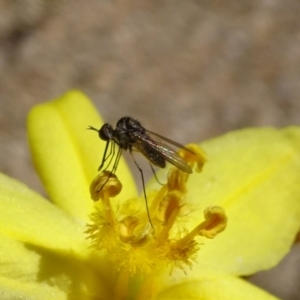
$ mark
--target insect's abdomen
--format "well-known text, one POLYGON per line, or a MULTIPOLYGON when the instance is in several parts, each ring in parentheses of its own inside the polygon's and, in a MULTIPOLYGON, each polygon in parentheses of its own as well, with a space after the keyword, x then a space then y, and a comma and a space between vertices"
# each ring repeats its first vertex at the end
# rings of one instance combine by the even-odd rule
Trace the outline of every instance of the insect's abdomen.
POLYGON ((158 167, 163 168, 166 166, 166 161, 158 152, 148 145, 147 144, 135 143, 134 146, 137 150, 143 154, 152 164, 158 167))

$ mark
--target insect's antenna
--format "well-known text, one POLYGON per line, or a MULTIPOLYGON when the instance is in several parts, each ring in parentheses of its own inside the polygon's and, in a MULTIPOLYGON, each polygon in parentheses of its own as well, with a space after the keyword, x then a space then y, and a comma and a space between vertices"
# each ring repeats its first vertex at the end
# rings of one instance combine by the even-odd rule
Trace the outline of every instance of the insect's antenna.
POLYGON ((148 204, 147 197, 145 189, 145 184, 143 172, 139 165, 134 158, 132 152, 130 148, 130 153, 133 159, 135 164, 140 172, 142 180, 143 190, 144 195, 146 204, 146 208, 149 221, 150 224, 152 228, 154 228, 152 223, 150 215, 149 210, 148 204))
POLYGON ((157 176, 152 164, 151 163, 149 164, 153 174, 157 182, 161 185, 163 185, 163 183, 161 183, 157 176))
POLYGON ((89 127, 86 129, 91 130, 93 130, 99 132, 99 130, 91 126, 87 126, 89 127))

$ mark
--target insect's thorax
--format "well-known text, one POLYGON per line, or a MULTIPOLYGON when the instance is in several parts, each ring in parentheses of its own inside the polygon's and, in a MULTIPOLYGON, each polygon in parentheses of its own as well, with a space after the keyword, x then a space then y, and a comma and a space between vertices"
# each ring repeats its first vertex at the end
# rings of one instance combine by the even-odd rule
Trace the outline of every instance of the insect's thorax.
POLYGON ((116 129, 114 132, 113 137, 114 141, 119 145, 119 147, 125 150, 127 150, 134 142, 130 136, 127 132, 121 131, 116 129))
POLYGON ((135 133, 145 134, 145 130, 138 121, 134 120, 133 118, 127 117, 123 117, 117 122, 116 129, 115 129, 113 134, 113 138, 118 145, 123 149, 126 150, 134 145, 135 141, 134 136, 135 133))

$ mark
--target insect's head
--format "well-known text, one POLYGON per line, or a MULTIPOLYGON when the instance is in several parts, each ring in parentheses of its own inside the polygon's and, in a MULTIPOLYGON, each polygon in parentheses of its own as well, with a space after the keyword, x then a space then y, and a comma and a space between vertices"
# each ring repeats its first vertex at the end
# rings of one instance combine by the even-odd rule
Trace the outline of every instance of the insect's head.
POLYGON ((113 134, 114 130, 112 126, 110 124, 106 123, 100 128, 99 132, 99 136, 102 140, 107 141, 111 140, 113 138, 113 134))
POLYGON ((92 130, 97 131, 100 138, 101 139, 105 141, 108 141, 112 139, 113 137, 113 128, 110 124, 106 123, 99 129, 99 130, 91 126, 88 127, 89 130, 92 130))

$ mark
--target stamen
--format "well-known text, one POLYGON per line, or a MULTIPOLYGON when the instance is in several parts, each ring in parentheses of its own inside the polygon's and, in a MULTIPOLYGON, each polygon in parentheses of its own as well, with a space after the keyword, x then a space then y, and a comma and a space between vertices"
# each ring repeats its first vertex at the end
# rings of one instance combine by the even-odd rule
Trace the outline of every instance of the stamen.
POLYGON ((141 246, 148 241, 151 226, 147 224, 141 224, 139 219, 133 216, 129 216, 125 218, 119 223, 119 236, 121 241, 125 243, 128 243, 135 246, 141 246))
POLYGON ((91 198, 95 201, 97 201, 102 198, 107 197, 114 197, 120 193, 122 189, 122 185, 120 181, 117 178, 115 174, 110 174, 112 173, 108 171, 104 171, 100 173, 99 173, 92 182, 90 186, 90 190, 91 198))
POLYGON ((117 236, 116 232, 117 228, 117 223, 114 211, 111 206, 110 197, 113 197, 120 193, 122 186, 116 176, 107 171, 103 171, 97 175, 90 185, 90 190, 91 198, 95 201, 101 200, 102 205, 95 207, 96 211, 91 216, 92 224, 88 224, 85 232, 92 241, 91 246, 98 249, 104 248, 108 250, 114 248, 117 242, 117 236))
MULTIPOLYGON (((204 212, 204 221, 190 231, 179 226, 177 221, 183 222, 185 217, 189 217, 192 205, 188 202, 187 181, 190 175, 177 168, 171 168, 168 173, 168 182, 157 191, 147 193, 154 229, 150 226, 145 210, 140 211, 139 199, 129 199, 117 205, 112 205, 112 198, 121 193, 122 185, 114 174, 105 170, 98 175, 91 184, 90 189, 91 196, 94 201, 102 200, 95 204, 96 212, 91 215, 92 224, 88 224, 86 232, 92 241, 92 246, 100 250, 105 250, 109 252, 109 257, 121 274, 116 283, 123 292, 115 294, 120 298, 126 293, 130 278, 135 274, 152 275, 163 265, 170 265, 184 270, 185 265, 191 266, 200 247, 196 238, 203 236, 207 238, 213 238, 225 229, 227 222, 227 218, 223 209, 216 206, 206 208, 204 212)), ((205 153, 196 144, 191 144, 186 147, 192 151, 180 150, 180 154, 192 168, 196 166, 196 171, 201 171, 206 158, 205 153)), ((147 294, 152 285, 151 279, 140 291, 140 297, 147 294)))
POLYGON ((193 240, 196 236, 201 235, 199 236, 204 236, 207 238, 214 238, 217 234, 221 232, 226 228, 227 222, 227 217, 225 213, 224 209, 218 206, 212 206, 214 207, 209 207, 205 209, 204 213, 205 219, 206 220, 196 227, 189 233, 177 242, 178 246, 183 243, 184 244, 186 244, 193 240))
POLYGON ((113 295, 112 299, 124 299, 124 295, 127 295, 128 293, 128 287, 130 276, 130 270, 126 269, 127 268, 123 268, 119 271, 117 280, 115 286, 115 287, 113 290, 113 295))
POLYGON ((169 192, 160 202, 157 208, 156 214, 156 218, 163 222, 163 223, 167 223, 168 222, 173 210, 177 208, 177 209, 181 208, 179 204, 184 195, 178 191, 174 190, 176 191, 169 192))
POLYGON ((180 170, 176 168, 170 168, 169 172, 168 173, 168 179, 167 184, 169 192, 170 191, 176 190, 181 192, 181 193, 185 194, 187 193, 186 184, 188 178, 190 174, 183 172, 180 170))
POLYGON ((161 215, 160 217, 163 221, 163 226, 161 230, 157 235, 157 238, 160 240, 167 239, 170 231, 173 226, 180 211, 180 204, 182 195, 181 193, 177 191, 173 191, 173 192, 168 193, 165 198, 161 201, 161 205, 159 209, 159 211, 161 215))
POLYGON ((201 172, 202 169, 204 164, 207 160, 206 154, 203 149, 202 149, 197 145, 192 143, 184 146, 192 151, 192 153, 184 150, 185 149, 179 149, 178 153, 189 163, 192 168, 193 168, 196 163, 196 172, 201 172))
POLYGON ((204 214, 206 220, 201 224, 199 226, 199 235, 201 235, 211 239, 215 237, 220 232, 224 231, 227 225, 227 217, 223 208, 218 206, 212 206, 205 209, 204 214))

